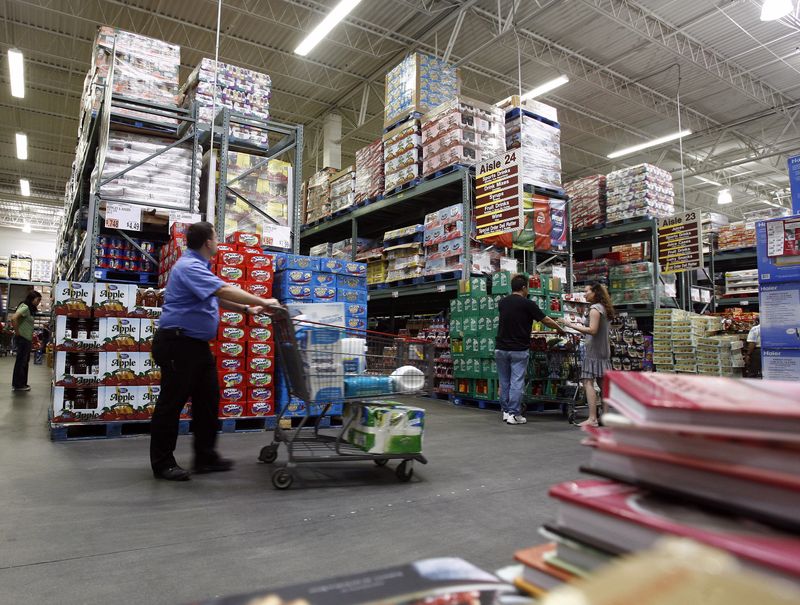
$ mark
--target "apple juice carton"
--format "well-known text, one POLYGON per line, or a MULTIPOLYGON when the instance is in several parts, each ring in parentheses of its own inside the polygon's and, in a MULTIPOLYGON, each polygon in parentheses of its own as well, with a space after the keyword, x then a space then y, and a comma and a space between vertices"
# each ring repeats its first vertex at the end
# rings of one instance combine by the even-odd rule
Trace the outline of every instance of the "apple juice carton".
POLYGON ((138 289, 136 285, 126 284, 102 283, 99 282, 94 284, 93 312, 95 317, 125 317, 131 314, 135 307, 136 293, 138 289))
POLYGON ((69 281, 60 281, 56 286, 54 311, 56 315, 65 315, 65 316, 86 318, 91 317, 94 289, 95 284, 69 281))
POLYGON ((99 320, 99 330, 102 344, 101 351, 123 351, 134 352, 139 350, 141 320, 137 318, 111 317, 101 317, 99 320))

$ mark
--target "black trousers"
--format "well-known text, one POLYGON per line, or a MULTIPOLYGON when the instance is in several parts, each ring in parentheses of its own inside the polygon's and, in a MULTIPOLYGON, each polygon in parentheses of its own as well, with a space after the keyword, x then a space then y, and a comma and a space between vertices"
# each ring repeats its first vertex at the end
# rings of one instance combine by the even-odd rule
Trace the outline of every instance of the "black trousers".
POLYGON ((218 421, 219 392, 215 360, 207 342, 181 335, 179 330, 169 329, 160 329, 155 333, 152 352, 155 362, 161 367, 161 389, 152 418, 150 451, 151 465, 154 471, 158 472, 176 465, 174 453, 178 437, 180 414, 185 403, 191 396, 194 440, 194 456, 195 464, 213 463, 218 457, 215 448, 217 437, 218 421))
POLYGON ((30 357, 32 346, 32 342, 20 336, 15 337, 16 357, 12 378, 12 388, 21 388, 27 386, 30 357))

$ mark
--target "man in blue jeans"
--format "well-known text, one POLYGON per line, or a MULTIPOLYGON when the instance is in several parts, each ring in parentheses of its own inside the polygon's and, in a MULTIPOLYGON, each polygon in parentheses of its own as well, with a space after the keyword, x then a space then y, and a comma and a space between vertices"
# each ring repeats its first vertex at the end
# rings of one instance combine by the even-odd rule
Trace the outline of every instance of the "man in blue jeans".
POLYGON ((528 291, 527 278, 522 275, 515 275, 511 281, 512 294, 499 301, 499 325, 496 340, 495 360, 499 377, 500 399, 504 422, 511 424, 524 424, 528 421, 521 413, 521 405, 528 362, 531 338, 532 325, 534 321, 540 321, 563 335, 563 329, 552 319, 546 316, 534 302, 528 299, 528 291))

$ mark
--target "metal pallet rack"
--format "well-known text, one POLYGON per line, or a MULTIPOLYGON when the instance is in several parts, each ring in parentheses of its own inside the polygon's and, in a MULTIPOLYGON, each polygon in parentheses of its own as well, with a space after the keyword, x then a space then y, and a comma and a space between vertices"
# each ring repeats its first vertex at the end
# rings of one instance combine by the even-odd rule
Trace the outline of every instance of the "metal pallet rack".
MULTIPOLYGON (((725 272, 739 270, 757 269, 757 256, 755 247, 726 251, 717 251, 716 246, 716 237, 711 237, 707 262, 708 272, 712 288, 716 291, 717 281, 715 276, 717 271, 725 272)), ((759 298, 757 294, 741 296, 717 297, 715 292, 710 306, 711 312, 716 312, 719 307, 727 308, 733 306, 745 307, 749 310, 758 310, 759 298)))
MULTIPOLYGON (((301 209, 298 198, 302 182, 303 126, 260 120, 248 117, 223 107, 215 116, 213 134, 213 147, 219 150, 219 160, 215 163, 219 174, 219 182, 225 185, 216 187, 215 204, 213 215, 209 208, 208 217, 210 221, 214 222, 221 239, 225 231, 226 201, 228 193, 248 205, 252 211, 269 223, 280 224, 277 220, 234 188, 235 183, 265 167, 271 161, 288 154, 292 165, 292 187, 288 189, 288 201, 290 208, 291 251, 298 254, 300 247, 300 238, 298 237, 301 209), (261 160, 245 172, 230 180, 228 178, 228 158, 230 152, 239 152, 260 156, 261 160), (270 139, 276 139, 275 143, 271 143, 266 147, 236 138, 231 135, 231 126, 239 126, 266 132, 270 139)), ((212 146, 212 130, 203 125, 198 128, 201 132, 200 143, 204 150, 209 150, 212 146)))

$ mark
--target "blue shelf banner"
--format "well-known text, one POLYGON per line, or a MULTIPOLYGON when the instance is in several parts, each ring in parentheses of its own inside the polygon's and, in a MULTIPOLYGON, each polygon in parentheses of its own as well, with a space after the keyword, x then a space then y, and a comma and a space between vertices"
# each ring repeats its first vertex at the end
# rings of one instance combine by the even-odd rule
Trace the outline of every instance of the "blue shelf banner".
POLYGON ((793 214, 800 214, 800 155, 788 157, 788 171, 790 183, 792 207, 793 214))

